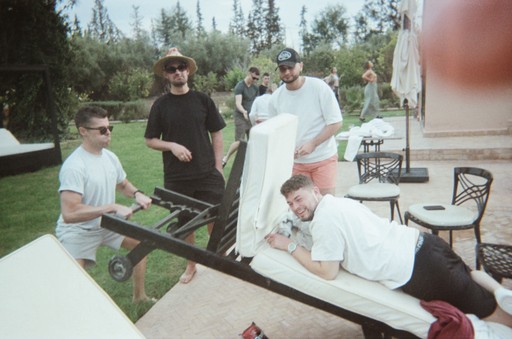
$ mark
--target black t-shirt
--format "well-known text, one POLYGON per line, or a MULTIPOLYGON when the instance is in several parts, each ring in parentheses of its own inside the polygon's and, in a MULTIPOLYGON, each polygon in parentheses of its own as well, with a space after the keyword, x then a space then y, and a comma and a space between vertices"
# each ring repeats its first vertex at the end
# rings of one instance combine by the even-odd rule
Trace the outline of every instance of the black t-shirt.
POLYGON ((190 91, 183 95, 165 94, 156 100, 151 109, 144 137, 149 139, 156 138, 177 143, 186 147, 192 154, 192 162, 181 162, 169 151, 163 152, 164 178, 165 182, 181 180, 188 180, 202 177, 211 172, 215 165, 215 158, 209 132, 216 132, 222 130, 226 125, 222 117, 219 113, 212 99, 202 92, 190 91))

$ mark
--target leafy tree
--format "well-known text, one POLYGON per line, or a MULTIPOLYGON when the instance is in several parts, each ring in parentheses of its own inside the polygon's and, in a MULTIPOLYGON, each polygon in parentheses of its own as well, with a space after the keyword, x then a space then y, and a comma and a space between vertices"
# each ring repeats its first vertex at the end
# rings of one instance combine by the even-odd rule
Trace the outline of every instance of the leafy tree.
POLYGON ((173 16, 172 14, 171 18, 175 23, 175 30, 181 34, 181 39, 185 39, 187 33, 192 30, 192 28, 190 20, 187 15, 185 10, 182 9, 179 1, 178 0, 173 16))
POLYGON ((133 17, 132 27, 134 35, 135 40, 142 39, 143 39, 147 37, 147 33, 142 27, 142 22, 143 18, 144 17, 140 16, 139 10, 140 6, 134 6, 132 5, 133 12, 132 19, 133 17))
POLYGON ((217 25, 215 17, 212 17, 212 31, 217 31, 218 29, 217 30, 217 25))
POLYGON ((225 89, 231 91, 232 91, 238 82, 245 77, 246 71, 239 67, 235 67, 231 69, 230 69, 224 77, 223 80, 225 89))
POLYGON ((133 101, 142 98, 146 98, 149 96, 151 87, 153 82, 153 75, 146 69, 136 68, 132 68, 127 71, 122 71, 115 74, 109 84, 110 95, 112 99, 124 101, 133 101))
POLYGON ((312 44, 314 39, 313 38, 311 34, 308 30, 307 23, 305 16, 307 12, 307 8, 304 4, 301 9, 300 18, 301 18, 299 27, 300 27, 299 35, 300 35, 302 42, 302 48, 303 52, 307 57, 313 49, 313 48, 312 44))
POLYGON ((363 50, 362 45, 344 46, 337 51, 335 55, 334 64, 337 68, 340 79, 340 86, 348 87, 364 85, 361 76, 362 76, 364 70, 363 68, 364 62, 368 60, 367 51, 363 50))
POLYGON ((268 0, 267 6, 264 10, 265 14, 265 22, 266 26, 263 31, 266 32, 266 37, 264 46, 264 49, 269 49, 279 44, 283 43, 284 37, 283 30, 280 23, 279 11, 279 7, 277 7, 274 0, 268 0))
POLYGON ((208 72, 208 74, 204 76, 200 75, 196 75, 194 78, 194 86, 197 91, 200 91, 206 93, 210 96, 212 95, 212 94, 218 86, 218 81, 215 73, 211 72, 208 72))
POLYGON ((93 9, 92 10, 93 14, 90 22, 88 26, 87 34, 94 38, 106 43, 110 43, 118 41, 122 37, 122 33, 115 25, 111 20, 108 14, 107 8, 103 4, 103 0, 95 0, 93 9))
POLYGON ((329 5, 315 18, 312 26, 313 38, 313 43, 316 47, 321 42, 325 42, 337 47, 341 47, 347 42, 349 23, 346 17, 346 10, 343 5, 337 4, 339 5, 329 5))
POLYGON ((203 18, 200 6, 200 2, 201 1, 197 0, 196 9, 197 20, 196 27, 196 35, 199 36, 204 36, 206 32, 204 27, 203 24, 203 18))
POLYGON ((240 0, 233 0, 233 18, 230 23, 229 28, 229 33, 240 37, 244 37, 246 32, 245 31, 245 23, 243 11, 240 4, 240 0))
POLYGON ((357 27, 357 38, 360 41, 366 41, 372 35, 384 33, 389 30, 395 31, 400 28, 399 1, 397 0, 366 0, 361 13, 358 14, 356 23, 357 27))
MULTIPOLYGON (((57 10, 57 1, 4 0, 0 6, 0 64, 6 65, 13 64, 38 65, 43 64, 48 66, 51 83, 53 91, 52 95, 56 103, 58 128, 62 133, 67 130, 69 115, 73 113, 77 103, 70 88, 73 80, 69 75, 69 71, 75 66, 72 53, 67 42, 67 36, 69 28, 63 16, 57 10)), ((2 73, 2 80, 0 84, 0 95, 3 99, 1 103, 9 105, 10 112, 8 128, 20 139, 51 140, 52 124, 47 110, 46 89, 42 80, 41 73, 2 73)))
POLYGON ((185 40, 188 33, 193 31, 191 22, 186 13, 181 7, 179 2, 179 0, 172 10, 168 12, 164 9, 161 10, 159 19, 154 22, 153 34, 155 42, 166 49, 177 44, 177 42, 185 40))
POLYGON ((364 15, 361 10, 353 19, 354 21, 354 31, 353 33, 354 37, 354 41, 357 43, 364 43, 371 35, 367 16, 364 15))
POLYGON ((249 56, 247 52, 249 46, 249 41, 241 37, 230 34, 225 34, 218 31, 208 32, 206 38, 198 38, 192 37, 181 43, 179 47, 181 52, 185 55, 193 57, 198 67, 197 75, 206 75, 210 72, 214 72, 217 76, 219 80, 232 68, 237 66, 243 68, 249 63, 249 56))
POLYGON ((331 47, 327 44, 323 44, 318 47, 312 51, 304 61, 304 72, 309 75, 318 77, 322 78, 329 74, 331 69, 334 65, 335 54, 331 47))
POLYGON ((265 46, 265 40, 264 31, 266 31, 265 19, 263 13, 263 0, 253 0, 252 11, 249 13, 247 22, 246 35, 251 43, 251 52, 257 55, 265 46))
POLYGON ((70 46, 75 55, 76 62, 70 73, 73 79, 73 87, 78 93, 83 94, 93 100, 104 100, 110 98, 111 94, 109 84, 115 74, 119 73, 128 72, 135 68, 141 68, 150 70, 153 63, 158 53, 155 47, 151 45, 149 39, 132 39, 124 38, 118 42, 109 46, 109 48, 105 48, 105 43, 87 36, 83 37, 79 36, 73 36, 70 40, 70 46))

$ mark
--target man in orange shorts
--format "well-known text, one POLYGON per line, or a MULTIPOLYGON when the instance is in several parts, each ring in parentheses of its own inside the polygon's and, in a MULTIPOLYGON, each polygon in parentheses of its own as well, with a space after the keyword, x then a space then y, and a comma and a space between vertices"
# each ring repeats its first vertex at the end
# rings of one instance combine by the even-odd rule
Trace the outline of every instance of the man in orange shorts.
POLYGON ((270 117, 282 113, 289 113, 298 116, 299 120, 294 157, 295 159, 293 174, 303 174, 311 178, 322 194, 334 194, 336 185, 337 156, 337 148, 334 135, 342 125, 342 116, 340 108, 332 90, 322 79, 300 75, 303 67, 299 54, 291 48, 285 48, 277 56, 277 63, 281 79, 285 85, 280 87, 272 95, 269 105, 270 117))

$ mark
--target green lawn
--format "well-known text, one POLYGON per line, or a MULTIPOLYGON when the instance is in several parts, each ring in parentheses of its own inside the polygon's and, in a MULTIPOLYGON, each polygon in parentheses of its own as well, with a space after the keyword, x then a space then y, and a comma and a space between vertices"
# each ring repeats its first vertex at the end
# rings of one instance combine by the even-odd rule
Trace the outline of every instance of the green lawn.
MULTIPOLYGON (((54 234, 55 223, 60 212, 59 196, 57 191, 59 186, 58 175, 60 166, 55 166, 35 172, 0 178, 0 233, 0 258, 44 234, 54 234)), ((118 155, 130 180, 139 188, 151 194, 155 186, 163 186, 163 178, 161 152, 151 150, 145 146, 143 136, 146 125, 143 121, 125 124, 116 124, 110 149, 118 155)), ((129 317, 134 322, 151 308, 151 304, 133 305, 131 301, 132 292, 131 280, 121 283, 114 281, 108 273, 108 261, 115 253, 107 248, 101 248, 98 252, 97 265, 88 271, 95 280, 114 300, 129 317)), ((149 295, 158 298, 162 297, 178 280, 185 267, 186 261, 165 251, 155 250, 148 256, 148 267, 146 275, 146 289, 149 295)), ((150 225, 167 214, 165 209, 154 207, 147 211, 136 213, 132 220, 150 225)), ((64 160, 80 143, 76 132, 73 139, 62 143, 62 155, 64 160)), ((224 148, 227 149, 234 139, 233 121, 227 121, 228 125, 224 130, 224 148)), ((342 130, 347 130, 351 124, 359 125, 358 116, 345 116, 342 130)), ((197 233, 197 241, 202 244, 206 244, 207 236, 205 229, 197 233)), ((130 206, 132 200, 120 195, 117 201, 130 206)), ((229 174, 234 157, 232 157, 225 169, 226 179, 229 174)), ((382 113, 384 116, 403 115, 403 111, 382 113)), ((346 143, 340 143, 339 154, 343 155, 346 143)), ((75 131, 73 126, 70 130, 75 131)))

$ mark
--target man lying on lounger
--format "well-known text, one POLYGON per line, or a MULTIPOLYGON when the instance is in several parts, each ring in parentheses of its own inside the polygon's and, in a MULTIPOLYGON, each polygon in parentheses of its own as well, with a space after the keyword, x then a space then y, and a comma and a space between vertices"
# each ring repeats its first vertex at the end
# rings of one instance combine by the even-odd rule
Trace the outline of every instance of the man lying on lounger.
POLYGON ((310 251, 283 235, 275 233, 267 235, 266 240, 274 248, 287 251, 301 264, 311 272, 327 280, 335 279, 341 267, 351 273, 372 281, 377 281, 391 289, 400 288, 406 293, 424 301, 441 300, 449 303, 467 314, 473 314, 484 320, 492 321, 512 327, 512 291, 506 289, 484 272, 480 271, 472 271, 444 240, 437 236, 421 232, 415 228, 404 226, 377 216, 364 205, 351 199, 336 197, 329 194, 322 196, 318 188, 304 175, 295 175, 288 180, 281 186, 281 191, 293 213, 303 221, 310 221, 309 227, 312 237, 312 247, 310 251))

